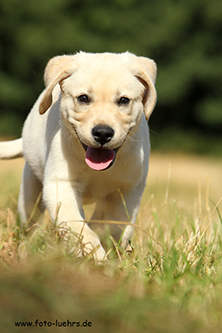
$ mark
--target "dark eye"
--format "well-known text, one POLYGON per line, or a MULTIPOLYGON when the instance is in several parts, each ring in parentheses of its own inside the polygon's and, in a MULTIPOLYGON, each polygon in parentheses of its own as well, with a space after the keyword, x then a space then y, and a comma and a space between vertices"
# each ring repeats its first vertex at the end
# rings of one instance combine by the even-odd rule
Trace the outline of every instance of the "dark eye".
POLYGON ((118 105, 122 106, 120 105, 126 105, 130 102, 129 98, 125 97, 121 97, 118 102, 118 105))
POLYGON ((78 102, 86 104, 89 104, 90 102, 90 98, 86 95, 81 95, 77 97, 78 102))

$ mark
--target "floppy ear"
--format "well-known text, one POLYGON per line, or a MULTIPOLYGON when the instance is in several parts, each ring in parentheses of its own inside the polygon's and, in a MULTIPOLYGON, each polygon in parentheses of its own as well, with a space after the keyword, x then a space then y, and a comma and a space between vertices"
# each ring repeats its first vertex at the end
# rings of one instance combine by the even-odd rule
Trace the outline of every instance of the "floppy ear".
POLYGON ((129 55, 134 57, 134 59, 130 59, 132 60, 131 65, 133 69, 134 74, 140 81, 145 87, 145 92, 143 100, 145 116, 147 120, 148 120, 154 108, 156 103, 157 95, 156 90, 154 84, 155 84, 157 68, 156 65, 154 61, 148 58, 142 57, 138 57, 131 54, 129 55))
POLYGON ((39 106, 39 112, 41 115, 45 113, 52 103, 52 94, 53 90, 56 85, 56 84, 69 77, 74 72, 76 67, 75 64, 74 60, 74 56, 69 56, 63 55, 65 56, 58 56, 51 59, 48 63, 45 69, 44 78, 44 80, 46 88, 39 106))

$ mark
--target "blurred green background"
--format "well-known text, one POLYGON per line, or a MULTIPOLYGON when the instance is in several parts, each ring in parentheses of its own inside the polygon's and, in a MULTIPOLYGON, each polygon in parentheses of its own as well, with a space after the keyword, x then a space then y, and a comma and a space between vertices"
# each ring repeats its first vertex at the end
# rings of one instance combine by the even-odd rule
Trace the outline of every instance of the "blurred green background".
POLYGON ((157 84, 158 102, 150 121, 151 137, 153 149, 170 151, 175 150, 198 153, 221 154, 222 134, 222 0, 189 0, 185 1, 179 0, 114 0, 110 1, 100 0, 0 0, 0 137, 20 137, 22 125, 35 100, 43 88, 43 71, 48 60, 55 55, 75 53, 80 50, 94 52, 123 52, 127 50, 136 54, 146 56, 154 59, 158 66, 157 84))

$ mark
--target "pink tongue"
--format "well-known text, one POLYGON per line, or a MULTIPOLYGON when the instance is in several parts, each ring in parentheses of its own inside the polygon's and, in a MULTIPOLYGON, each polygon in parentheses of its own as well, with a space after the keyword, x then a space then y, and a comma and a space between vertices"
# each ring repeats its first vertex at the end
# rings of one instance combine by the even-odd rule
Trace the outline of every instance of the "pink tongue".
POLYGON ((106 169, 111 163, 114 159, 115 157, 115 153, 113 149, 109 150, 110 149, 98 149, 90 147, 87 147, 86 155, 85 160, 88 166, 93 169, 98 171, 106 169))

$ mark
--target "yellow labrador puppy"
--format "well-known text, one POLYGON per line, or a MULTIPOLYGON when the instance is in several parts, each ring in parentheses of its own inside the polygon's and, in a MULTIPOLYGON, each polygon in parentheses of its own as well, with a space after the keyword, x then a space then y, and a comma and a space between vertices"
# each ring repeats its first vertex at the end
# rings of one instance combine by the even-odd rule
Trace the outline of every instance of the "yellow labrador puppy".
MULTIPOLYGON (((25 122, 21 139, 0 143, 0 158, 14 158, 22 155, 26 159, 21 185, 18 204, 18 208, 22 223, 30 222, 34 206, 41 190, 43 195, 35 215, 47 209, 51 217, 58 225, 66 223, 67 228, 77 234, 82 234, 84 247, 87 253, 93 252, 94 258, 99 261, 103 260, 106 254, 98 236, 103 234, 99 231, 95 232, 97 224, 84 222, 83 204, 93 202, 97 203, 91 220, 116 221, 128 221, 127 213, 131 223, 135 222, 146 180, 150 150, 149 133, 147 122, 156 102, 156 91, 154 86, 156 75, 156 65, 152 60, 142 57, 138 57, 128 52, 120 54, 105 53, 95 54, 81 52, 70 56, 65 55, 52 58, 46 66, 44 79, 46 87, 32 109, 25 122), (126 209, 121 198, 121 193, 126 204, 126 209)), ((109 224, 111 235, 118 241, 122 234, 121 242, 123 249, 127 246, 133 231, 132 226, 127 226, 124 231, 118 224, 109 224)), ((100 229, 107 227, 103 224, 99 224, 100 229)))

